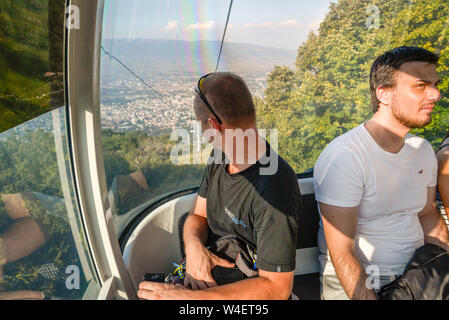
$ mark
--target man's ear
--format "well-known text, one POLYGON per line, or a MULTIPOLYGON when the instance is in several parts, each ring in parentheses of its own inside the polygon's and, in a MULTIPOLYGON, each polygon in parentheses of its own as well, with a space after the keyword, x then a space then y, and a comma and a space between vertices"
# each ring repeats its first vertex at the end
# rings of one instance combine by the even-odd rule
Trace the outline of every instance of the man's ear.
POLYGON ((394 88, 388 87, 378 87, 376 91, 377 98, 380 102, 381 103, 386 106, 390 106, 392 102, 393 92, 394 88))
POLYGON ((212 118, 208 118, 208 123, 210 124, 211 128, 217 130, 221 132, 222 127, 217 120, 218 119, 212 118))

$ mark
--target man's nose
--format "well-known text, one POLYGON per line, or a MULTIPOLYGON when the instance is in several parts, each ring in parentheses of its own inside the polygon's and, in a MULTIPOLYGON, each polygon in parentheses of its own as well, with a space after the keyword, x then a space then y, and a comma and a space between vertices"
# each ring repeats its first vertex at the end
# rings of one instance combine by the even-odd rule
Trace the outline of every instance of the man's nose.
POLYGON ((435 103, 441 100, 442 96, 441 97, 441 93, 437 86, 432 86, 429 92, 429 100, 434 101, 435 103))

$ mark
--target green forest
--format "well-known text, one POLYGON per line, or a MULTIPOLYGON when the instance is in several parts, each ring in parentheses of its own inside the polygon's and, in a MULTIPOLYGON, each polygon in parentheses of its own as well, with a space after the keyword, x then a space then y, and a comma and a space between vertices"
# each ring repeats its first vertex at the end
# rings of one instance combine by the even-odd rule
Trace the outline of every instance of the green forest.
POLYGON ((170 159, 170 152, 176 142, 170 140, 170 135, 151 136, 143 132, 118 133, 111 130, 102 130, 102 137, 107 188, 114 194, 116 214, 121 215, 145 202, 165 194, 199 186, 204 173, 205 165, 174 165, 170 159), (148 187, 143 189, 129 176, 136 172, 141 172, 148 187))
POLYGON ((298 173, 313 167, 316 160, 323 149, 331 140, 370 118, 372 114, 370 102, 369 79, 370 68, 376 57, 389 50, 402 45, 419 46, 441 55, 438 71, 442 80, 440 87, 442 99, 434 110, 431 124, 424 128, 413 130, 412 133, 424 137, 436 147, 449 128, 448 92, 449 80, 449 8, 447 0, 416 0, 412 1, 396 0, 341 0, 336 3, 331 3, 329 10, 317 33, 312 31, 305 42, 299 46, 295 68, 278 66, 267 76, 268 86, 263 100, 257 99, 259 126, 263 128, 277 128, 279 132, 279 152, 298 173), (366 9, 374 4, 379 10, 378 27, 369 28, 370 16, 366 9))
POLYGON ((63 49, 65 0, 1 0, 0 6, 0 132, 4 131, 36 117, 55 108, 59 108, 64 105, 63 78, 63 49))

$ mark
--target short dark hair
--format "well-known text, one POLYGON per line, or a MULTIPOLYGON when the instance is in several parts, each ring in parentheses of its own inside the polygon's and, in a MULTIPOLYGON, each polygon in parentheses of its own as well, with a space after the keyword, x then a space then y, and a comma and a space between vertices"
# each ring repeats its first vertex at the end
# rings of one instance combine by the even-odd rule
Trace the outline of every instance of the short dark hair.
MULTIPOLYGON (((205 79, 202 91, 214 110, 224 123, 234 126, 238 126, 255 122, 256 120, 256 114, 255 105, 250 91, 242 78, 235 74, 228 72, 218 72, 210 75, 205 79)), ((197 97, 196 102, 201 108, 200 113, 204 115, 212 115, 203 101, 197 97)), ((204 117, 200 120, 205 121, 204 117)))
POLYGON ((377 58, 372 65, 370 73, 370 83, 371 101, 373 112, 377 112, 380 101, 378 100, 376 92, 378 87, 389 87, 391 88, 396 86, 396 81, 394 74, 404 63, 413 61, 420 62, 426 62, 436 65, 440 59, 438 55, 420 47, 402 46, 386 52, 377 58))

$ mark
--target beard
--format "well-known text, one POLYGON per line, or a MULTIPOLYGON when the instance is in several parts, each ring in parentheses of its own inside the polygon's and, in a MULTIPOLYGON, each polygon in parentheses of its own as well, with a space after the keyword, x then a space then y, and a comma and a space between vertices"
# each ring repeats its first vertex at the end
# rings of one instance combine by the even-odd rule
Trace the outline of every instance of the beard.
POLYGON ((393 99, 392 104, 392 111, 393 115, 399 123, 400 123, 404 126, 410 129, 415 129, 424 127, 428 125, 431 121, 431 115, 429 115, 429 118, 424 120, 411 118, 410 116, 403 112, 399 106, 399 104, 396 99, 393 99))

